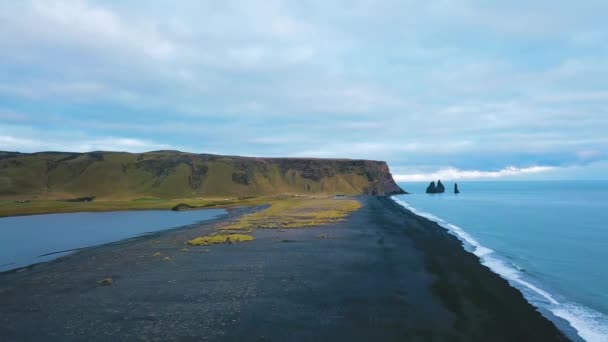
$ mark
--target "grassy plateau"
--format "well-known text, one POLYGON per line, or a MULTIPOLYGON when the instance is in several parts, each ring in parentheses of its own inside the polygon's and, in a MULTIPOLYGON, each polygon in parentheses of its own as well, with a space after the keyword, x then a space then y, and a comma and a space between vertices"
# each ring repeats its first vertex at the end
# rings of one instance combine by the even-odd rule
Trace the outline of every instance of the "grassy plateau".
POLYGON ((37 202, 45 200, 74 201, 89 199, 103 204, 86 207, 94 210, 106 205, 111 210, 117 210, 124 205, 134 208, 160 208, 169 204, 165 200, 182 199, 214 199, 290 195, 381 195, 402 192, 393 180, 386 163, 379 161, 339 159, 288 158, 255 158, 186 153, 177 151, 159 151, 143 153, 105 152, 74 153, 68 152, 43 152, 30 154, 0 151, 0 199, 21 203, 36 200, 38 208, 46 206, 52 211, 66 207, 53 202, 37 202))

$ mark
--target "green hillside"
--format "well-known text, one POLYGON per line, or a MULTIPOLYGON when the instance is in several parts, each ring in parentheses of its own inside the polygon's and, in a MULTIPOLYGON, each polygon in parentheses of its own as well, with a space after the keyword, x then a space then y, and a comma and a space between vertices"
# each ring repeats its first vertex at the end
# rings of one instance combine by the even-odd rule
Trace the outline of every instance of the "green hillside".
POLYGON ((45 152, 29 154, 8 152, 0 152, 0 199, 26 200, 31 199, 65 199, 87 197, 118 200, 152 197, 165 199, 234 196, 240 197, 291 194, 341 194, 350 195, 398 193, 402 191, 393 180, 386 163, 377 161, 337 159, 264 158, 238 157, 187 153, 176 151, 155 151, 144 153, 105 152, 74 153, 62 152, 45 152))

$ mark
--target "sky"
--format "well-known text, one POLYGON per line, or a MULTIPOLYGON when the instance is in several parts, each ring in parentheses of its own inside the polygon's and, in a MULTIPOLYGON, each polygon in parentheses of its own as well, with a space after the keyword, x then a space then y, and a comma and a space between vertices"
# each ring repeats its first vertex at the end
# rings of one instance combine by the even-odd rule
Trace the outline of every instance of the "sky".
POLYGON ((164 149, 247 156, 357 158, 386 160, 399 181, 425 181, 436 178, 469 180, 608 179, 608 20, 608 3, 604 0, 561 1, 391 0, 206 1, 202 0, 166 1, 25 0, 0 2, 0 150, 27 152, 112 150, 136 152, 164 149))

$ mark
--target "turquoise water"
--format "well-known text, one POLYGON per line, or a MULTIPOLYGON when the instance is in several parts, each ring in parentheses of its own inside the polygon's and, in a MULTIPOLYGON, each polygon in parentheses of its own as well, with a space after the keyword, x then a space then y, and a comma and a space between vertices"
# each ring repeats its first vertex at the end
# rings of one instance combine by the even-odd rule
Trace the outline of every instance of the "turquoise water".
POLYGON ((136 211, 93 213, 77 213, 38 215, 0 218, 0 271, 4 271, 54 259, 67 254, 76 249, 113 242, 149 233, 189 224, 214 218, 225 213, 224 209, 209 209, 177 212, 173 211, 136 211))
MULTIPOLYGON (((424 194, 427 183, 403 183, 399 185, 413 194, 392 197, 399 203, 426 217, 438 222, 465 242, 465 247, 479 256, 482 262, 523 292, 526 298, 560 326, 575 332, 583 339, 589 341, 608 341, 608 182, 459 182, 460 194, 447 193, 436 195, 424 194)), ((452 191, 453 182, 446 182, 446 189, 452 191)))

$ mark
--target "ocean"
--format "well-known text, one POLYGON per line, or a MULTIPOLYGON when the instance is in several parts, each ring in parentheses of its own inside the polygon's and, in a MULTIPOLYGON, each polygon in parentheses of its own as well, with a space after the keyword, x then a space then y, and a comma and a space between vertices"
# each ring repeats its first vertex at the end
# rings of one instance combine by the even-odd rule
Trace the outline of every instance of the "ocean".
POLYGON ((454 182, 444 182, 447 193, 432 195, 424 193, 428 183, 399 183, 411 195, 392 196, 395 201, 418 214, 437 222, 462 240, 466 248, 480 257, 482 263, 506 279, 523 293, 527 300, 571 337, 578 337, 587 341, 608 341, 608 181, 550 181, 546 182, 458 182, 461 193, 457 195, 453 193, 454 182))

